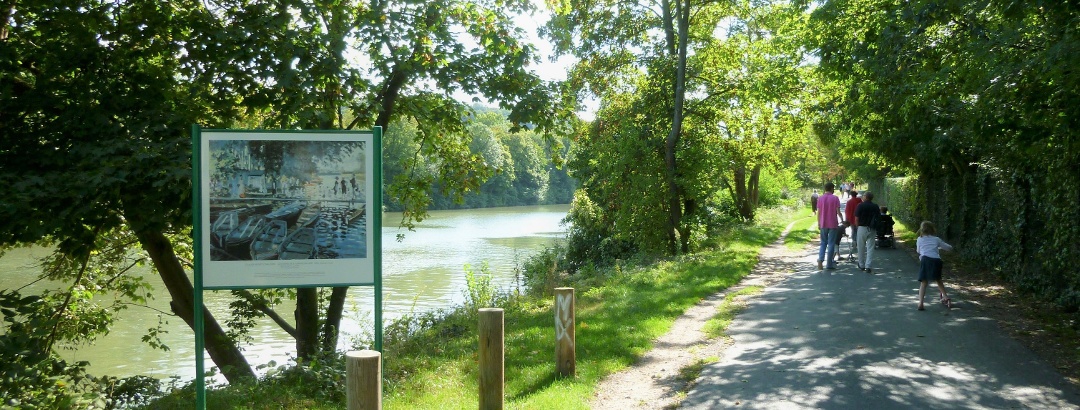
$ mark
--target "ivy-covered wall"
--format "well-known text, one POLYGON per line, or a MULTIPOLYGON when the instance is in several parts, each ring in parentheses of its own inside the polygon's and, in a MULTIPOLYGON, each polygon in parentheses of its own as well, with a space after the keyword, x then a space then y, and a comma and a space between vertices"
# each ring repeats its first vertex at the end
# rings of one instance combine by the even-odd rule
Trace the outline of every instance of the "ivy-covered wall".
POLYGON ((897 219, 914 230, 922 220, 930 220, 938 227, 939 235, 955 246, 961 256, 976 263, 980 267, 995 273, 1042 300, 1053 302, 1072 312, 1080 311, 1080 221, 1077 217, 1077 210, 1080 205, 1080 164, 1064 164, 1058 167, 1048 166, 1038 169, 1006 171, 975 166, 958 169, 954 167, 926 170, 917 177, 891 178, 871 186, 897 219))

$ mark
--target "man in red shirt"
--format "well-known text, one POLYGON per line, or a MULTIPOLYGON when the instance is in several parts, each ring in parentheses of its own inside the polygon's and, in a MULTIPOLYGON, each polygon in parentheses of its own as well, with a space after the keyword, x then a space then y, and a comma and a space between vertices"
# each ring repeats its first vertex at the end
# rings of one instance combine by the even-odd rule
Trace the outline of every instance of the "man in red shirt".
POLYGON ((855 210, 862 201, 857 191, 853 190, 851 192, 851 199, 848 200, 844 207, 844 212, 845 220, 849 221, 851 230, 850 239, 850 248, 849 255, 857 253, 857 239, 858 222, 855 214, 855 210))
POLYGON ((844 218, 840 210, 840 199, 832 193, 836 187, 832 182, 824 184, 825 193, 818 198, 818 225, 821 236, 821 243, 819 248, 818 265, 818 270, 823 269, 823 263, 828 250, 828 269, 835 269, 834 255, 836 252, 836 239, 839 235, 840 223, 844 218))

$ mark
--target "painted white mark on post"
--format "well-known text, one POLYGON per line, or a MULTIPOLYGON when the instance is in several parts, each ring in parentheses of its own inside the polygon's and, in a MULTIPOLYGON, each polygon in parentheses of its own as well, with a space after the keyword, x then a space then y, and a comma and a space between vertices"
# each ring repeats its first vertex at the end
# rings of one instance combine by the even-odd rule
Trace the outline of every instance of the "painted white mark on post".
POLYGON ((574 324, 570 323, 570 307, 573 295, 572 293, 568 294, 559 294, 556 301, 557 305, 556 318, 556 340, 558 341, 568 337, 567 329, 574 324))

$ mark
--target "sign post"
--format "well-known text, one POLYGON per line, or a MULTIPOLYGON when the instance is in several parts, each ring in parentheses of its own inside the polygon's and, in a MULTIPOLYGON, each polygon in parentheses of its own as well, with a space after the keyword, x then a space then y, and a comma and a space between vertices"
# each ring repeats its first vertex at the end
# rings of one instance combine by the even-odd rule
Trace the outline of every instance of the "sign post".
POLYGON ((194 318, 196 342, 196 406, 205 410, 203 290, 226 289, 367 286, 374 286, 374 320, 375 350, 382 351, 381 208, 381 126, 369 131, 271 131, 202 129, 196 124, 192 128, 193 152, 194 318))

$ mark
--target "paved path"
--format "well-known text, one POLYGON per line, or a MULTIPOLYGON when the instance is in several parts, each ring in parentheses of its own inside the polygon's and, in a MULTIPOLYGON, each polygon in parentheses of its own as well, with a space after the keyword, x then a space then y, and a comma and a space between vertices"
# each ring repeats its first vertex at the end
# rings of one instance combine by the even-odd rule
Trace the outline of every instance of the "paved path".
POLYGON ((1080 391, 1029 350, 1005 335, 993 320, 981 316, 953 294, 954 306, 950 312, 937 302, 937 287, 929 287, 925 312, 916 310, 918 262, 901 250, 876 250, 873 275, 856 270, 853 263, 842 262, 837 270, 816 271, 816 248, 806 252, 799 270, 749 301, 748 308, 733 321, 727 332, 734 340, 734 345, 725 350, 719 362, 708 365, 680 407, 690 409, 744 408, 749 409, 1010 409, 1080 409, 1080 391))

